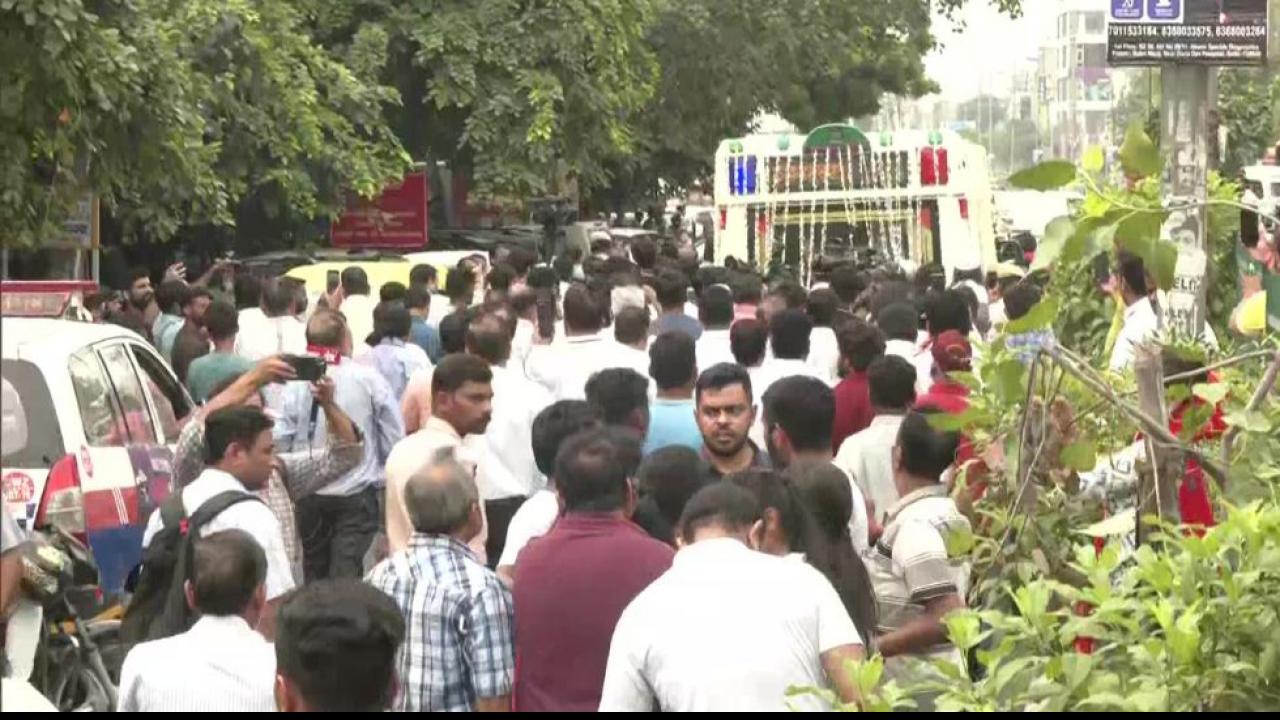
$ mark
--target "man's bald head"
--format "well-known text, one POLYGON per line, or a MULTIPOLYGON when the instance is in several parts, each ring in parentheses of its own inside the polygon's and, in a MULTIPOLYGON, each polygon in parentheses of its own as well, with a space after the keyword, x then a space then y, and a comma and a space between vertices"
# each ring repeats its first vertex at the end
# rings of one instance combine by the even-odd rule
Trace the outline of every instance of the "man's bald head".
POLYGON ((308 322, 306 329, 306 339, 309 344, 330 348, 342 348, 345 344, 347 333, 346 321, 340 313, 329 310, 323 310, 315 313, 308 322))
POLYGON ((483 359, 492 365, 500 365, 509 358, 511 350, 511 335, 509 323, 495 313, 484 313, 472 321, 468 327, 466 339, 466 351, 483 359))
POLYGON ((404 501, 413 526, 418 533, 444 535, 454 534, 467 527, 479 499, 478 489, 472 476, 455 460, 446 453, 410 477, 404 491, 404 501))

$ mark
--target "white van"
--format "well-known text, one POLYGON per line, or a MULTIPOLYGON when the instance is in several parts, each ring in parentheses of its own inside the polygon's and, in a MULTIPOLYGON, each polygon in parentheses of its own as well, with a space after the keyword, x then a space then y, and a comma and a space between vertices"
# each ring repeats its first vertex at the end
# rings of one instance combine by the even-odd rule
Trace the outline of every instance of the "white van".
POLYGON ((127 575, 141 559, 141 539, 150 512, 167 498, 171 488, 173 449, 183 420, 195 407, 188 394, 152 346, 133 332, 112 324, 97 324, 47 317, 17 317, 6 315, 0 319, 0 389, 2 393, 5 442, 0 452, 0 469, 4 501, 11 515, 25 528, 54 525, 85 540, 100 568, 100 583, 107 592, 120 592, 127 575))

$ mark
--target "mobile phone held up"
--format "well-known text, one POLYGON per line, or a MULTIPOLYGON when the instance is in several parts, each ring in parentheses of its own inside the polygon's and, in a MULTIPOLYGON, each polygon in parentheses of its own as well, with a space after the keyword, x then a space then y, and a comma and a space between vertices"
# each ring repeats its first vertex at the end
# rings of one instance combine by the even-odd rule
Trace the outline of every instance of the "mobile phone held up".
POLYGON ((325 376, 327 364, 323 358, 307 355, 284 355, 283 358, 294 370, 299 381, 316 382, 325 376))
POLYGON ((326 288, 326 292, 330 294, 334 293, 340 285, 340 273, 336 270, 329 270, 327 273, 326 288))

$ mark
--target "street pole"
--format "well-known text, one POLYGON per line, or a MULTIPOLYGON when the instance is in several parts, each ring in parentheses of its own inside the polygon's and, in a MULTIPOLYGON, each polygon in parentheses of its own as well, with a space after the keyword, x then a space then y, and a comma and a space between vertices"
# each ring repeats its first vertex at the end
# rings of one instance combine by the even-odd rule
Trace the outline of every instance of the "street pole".
POLYGON ((1216 71, 1208 66, 1167 64, 1162 67, 1161 79, 1162 93, 1161 104, 1162 144, 1166 150, 1166 186, 1168 190, 1168 205, 1175 208, 1163 227, 1163 235, 1177 246, 1178 252, 1174 283, 1161 310, 1166 330, 1184 338, 1199 338, 1204 331, 1207 312, 1206 281, 1208 250, 1207 215, 1205 204, 1207 197, 1209 110, 1213 105, 1211 74, 1216 71))

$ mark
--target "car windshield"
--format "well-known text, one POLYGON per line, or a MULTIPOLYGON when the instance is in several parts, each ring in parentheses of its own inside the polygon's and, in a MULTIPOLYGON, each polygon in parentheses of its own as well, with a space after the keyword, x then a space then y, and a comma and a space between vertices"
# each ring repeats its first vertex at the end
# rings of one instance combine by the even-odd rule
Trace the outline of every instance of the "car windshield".
POLYGON ((6 424, 25 425, 26 442, 12 447, 7 442, 0 451, 0 460, 6 468, 48 468, 65 453, 57 418, 47 384, 39 369, 31 363, 23 360, 5 359, 0 362, 0 377, 3 381, 4 419, 6 424))

